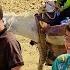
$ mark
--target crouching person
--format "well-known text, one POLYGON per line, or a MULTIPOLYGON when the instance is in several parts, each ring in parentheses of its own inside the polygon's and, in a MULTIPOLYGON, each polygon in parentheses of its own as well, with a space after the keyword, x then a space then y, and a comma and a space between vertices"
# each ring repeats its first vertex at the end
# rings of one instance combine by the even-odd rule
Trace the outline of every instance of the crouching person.
POLYGON ((20 69, 23 64, 24 66, 24 63, 22 59, 21 52, 21 50, 19 42, 17 41, 12 33, 7 31, 7 29, 5 28, 2 18, 3 20, 3 13, 1 5, 0 8, 0 70, 22 70, 20 69))

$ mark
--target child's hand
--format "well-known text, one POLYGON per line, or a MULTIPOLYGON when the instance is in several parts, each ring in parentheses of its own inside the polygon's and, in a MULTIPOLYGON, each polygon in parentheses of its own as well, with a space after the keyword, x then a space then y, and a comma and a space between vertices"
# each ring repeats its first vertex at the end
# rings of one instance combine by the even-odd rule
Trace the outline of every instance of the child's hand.
POLYGON ((43 21, 39 21, 40 26, 41 28, 41 30, 44 34, 46 32, 48 28, 48 24, 47 23, 43 21))
POLYGON ((47 28, 48 24, 46 22, 40 21, 39 21, 41 28, 47 28))

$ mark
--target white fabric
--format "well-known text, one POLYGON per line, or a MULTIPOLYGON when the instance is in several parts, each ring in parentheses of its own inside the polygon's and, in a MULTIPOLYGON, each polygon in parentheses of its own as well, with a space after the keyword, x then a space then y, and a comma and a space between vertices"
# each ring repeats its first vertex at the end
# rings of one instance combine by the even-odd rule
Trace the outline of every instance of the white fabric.
POLYGON ((38 42, 38 35, 36 23, 34 16, 35 15, 30 15, 26 17, 22 16, 14 16, 15 17, 12 22, 11 20, 13 16, 10 15, 6 15, 8 14, 4 15, 4 16, 7 20, 7 24, 11 23, 9 24, 13 23, 12 24, 10 28, 10 31, 15 32, 13 33, 18 34, 31 39, 34 41, 38 42))
POLYGON ((47 10, 47 12, 53 12, 55 8, 55 7, 52 7, 55 6, 54 1, 45 1, 48 2, 48 3, 46 3, 46 10, 47 10), (51 4, 50 6, 49 4, 51 4), (48 3, 50 3, 48 4, 48 3), (51 6, 52 5, 52 6, 51 6))
POLYGON ((4 24, 5 26, 6 22, 6 18, 3 18, 4 24))
POLYGON ((61 25, 66 25, 70 24, 70 17, 65 18, 67 19, 61 21, 61 25))

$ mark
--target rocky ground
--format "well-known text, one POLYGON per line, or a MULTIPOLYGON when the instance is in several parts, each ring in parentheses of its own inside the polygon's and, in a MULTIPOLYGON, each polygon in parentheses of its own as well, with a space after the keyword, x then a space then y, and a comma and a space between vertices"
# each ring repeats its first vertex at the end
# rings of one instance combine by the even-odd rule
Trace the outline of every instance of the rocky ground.
POLYGON ((34 13, 38 11, 38 10, 44 2, 44 0, 0 0, 0 5, 4 6, 3 7, 4 12, 5 11, 14 12, 17 14, 23 14, 25 12, 29 12, 34 13))
MULTIPOLYGON (((4 11, 7 12, 13 12, 17 15, 22 15, 25 16, 23 15, 29 12, 29 14, 33 13, 34 15, 37 11, 38 13, 38 10, 41 6, 44 1, 45 0, 0 0, 0 5, 2 5, 4 11)), ((22 70, 37 70, 39 56, 39 52, 38 51, 37 46, 31 46, 29 43, 30 39, 24 37, 19 35, 16 35, 16 37, 21 44, 22 48, 22 54, 24 62, 25 65, 22 67, 22 70)), ((50 67, 44 66, 44 70, 50 70, 50 67)))

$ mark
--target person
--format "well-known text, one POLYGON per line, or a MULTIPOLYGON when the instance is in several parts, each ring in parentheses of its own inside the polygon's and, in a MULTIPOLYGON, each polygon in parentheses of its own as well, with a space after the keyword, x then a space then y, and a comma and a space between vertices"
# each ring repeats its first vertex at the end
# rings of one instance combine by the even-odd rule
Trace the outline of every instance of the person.
POLYGON ((40 12, 39 16, 41 17, 38 17, 38 19, 43 21, 46 22, 46 23, 52 25, 50 26, 55 25, 54 22, 55 18, 57 17, 57 13, 53 10, 55 10, 55 4, 54 0, 45 0, 45 2, 43 6, 39 9, 39 14, 40 12))
POLYGON ((6 30, 8 29, 4 26, 4 23, 2 19, 3 19, 3 13, 2 6, 0 6, 0 70, 20 70, 22 65, 24 65, 24 64, 21 54, 21 47, 19 42, 18 42, 13 34, 14 33, 12 33, 6 30))
MULTIPOLYGON (((45 0, 45 7, 43 9, 42 14, 43 12, 42 16, 42 20, 51 25, 52 26, 56 25, 60 25, 62 22, 61 21, 70 19, 66 17, 70 17, 70 1, 68 0, 45 0)), ((41 20, 41 19, 40 18, 40 20, 41 20)))
POLYGON ((65 45, 67 52, 66 54, 63 54, 57 57, 53 63, 52 66, 52 70, 70 70, 70 24, 68 25, 66 25, 65 30, 65 45))

